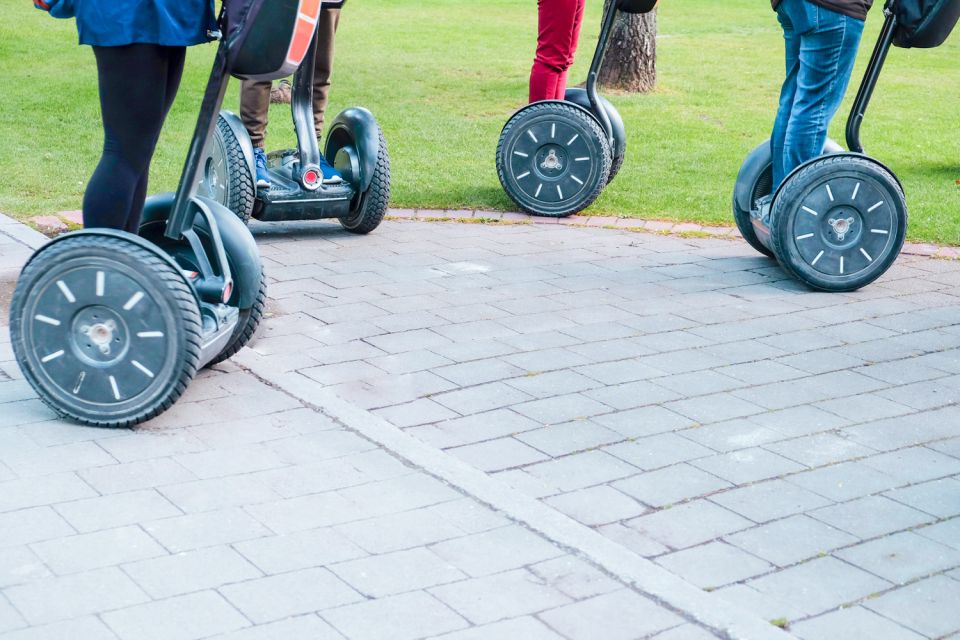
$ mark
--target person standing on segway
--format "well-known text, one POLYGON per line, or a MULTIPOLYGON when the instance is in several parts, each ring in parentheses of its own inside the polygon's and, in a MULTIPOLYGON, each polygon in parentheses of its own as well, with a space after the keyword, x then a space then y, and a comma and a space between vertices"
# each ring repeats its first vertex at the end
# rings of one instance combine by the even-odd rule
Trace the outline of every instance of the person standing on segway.
POLYGON ((153 0, 148 3, 131 0, 34 0, 34 6, 59 18, 76 18, 80 45, 91 45, 96 59, 104 136, 102 156, 86 188, 82 206, 84 228, 108 228, 138 233, 147 191, 150 164, 164 121, 178 91, 185 61, 186 47, 210 41, 209 33, 217 29, 213 0, 153 0))
MULTIPOLYGON (((257 188, 269 189, 271 185, 264 148, 272 86, 272 81, 262 81, 244 80, 241 87, 240 114, 244 125, 247 130, 254 148, 257 188)), ((317 139, 321 139, 323 129, 325 112, 328 101, 335 46, 335 37, 340 17, 340 7, 326 7, 321 11, 316 34, 316 50, 313 92, 313 110, 317 139)), ((342 182, 342 176, 320 153, 320 163, 324 184, 336 184, 342 182)))
POLYGON ((585 5, 585 0, 538 0, 538 40, 535 58, 530 77, 529 92, 529 99, 531 103, 544 100, 564 100, 566 90, 568 70, 573 64, 578 44, 585 5))
MULTIPOLYGON (((830 123, 841 103, 849 83, 868 12, 874 0, 771 0, 784 33, 786 60, 786 77, 782 87, 777 114, 771 139, 774 191, 797 166, 822 155, 830 123)), ((760 200, 761 207, 770 205, 771 195, 760 200)))

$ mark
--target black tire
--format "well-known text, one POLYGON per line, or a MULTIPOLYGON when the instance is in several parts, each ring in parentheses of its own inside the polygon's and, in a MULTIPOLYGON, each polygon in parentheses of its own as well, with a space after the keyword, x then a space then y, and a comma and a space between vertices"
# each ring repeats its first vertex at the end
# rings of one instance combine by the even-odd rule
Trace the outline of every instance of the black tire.
MULTIPOLYGON (((773 189, 772 164, 767 157, 766 162, 757 163, 752 161, 757 149, 745 161, 740 170, 737 177, 737 188, 747 187, 751 205, 760 198, 771 194, 773 189)), ((733 215, 737 227, 746 242, 757 251, 768 257, 775 257, 772 251, 761 243, 753 227, 751 214, 750 210, 746 210, 741 207, 735 191, 733 198, 733 215)), ((769 147, 769 140, 766 144, 769 147)))
POLYGON ((196 298, 179 270, 147 248, 121 238, 84 233, 49 245, 34 256, 19 278, 11 305, 11 341, 24 376, 45 403, 63 417, 91 426, 128 427, 160 415, 178 400, 196 373, 201 349, 201 319, 196 298))
POLYGON ((390 160, 385 138, 378 126, 378 142, 377 163, 369 187, 359 196, 356 208, 347 216, 338 219, 344 229, 352 233, 364 235, 370 233, 380 225, 384 218, 388 209, 391 189, 391 173, 390 160))
POLYGON ((904 242, 908 216, 904 195, 896 178, 882 165, 862 155, 842 154, 823 157, 808 164, 789 177, 774 202, 771 214, 771 237, 774 251, 784 269, 814 289, 832 292, 853 291, 873 282, 890 268, 899 254, 904 242))
POLYGON ((239 310, 239 318, 238 323, 229 341, 222 351, 206 365, 209 367, 227 360, 244 348, 253 338, 263 318, 267 300, 267 284, 265 274, 261 271, 260 283, 256 299, 250 308, 239 310))
POLYGON ((595 118, 576 106, 559 102, 533 103, 517 112, 504 127, 497 147, 496 164, 499 179, 508 196, 523 210, 534 215, 554 217, 565 217, 583 210, 594 202, 608 182, 612 163, 609 143, 595 118), (587 162, 586 172, 577 175, 572 167, 578 167, 587 162))
POLYGON ((619 173, 624 163, 626 150, 624 145, 622 149, 618 150, 618 154, 613 157, 609 175, 607 180, 607 184, 610 184, 619 173))
POLYGON ((254 177, 251 173, 241 146, 228 122, 220 116, 212 139, 203 162, 198 189, 198 194, 209 198, 225 206, 247 224, 254 210, 256 195, 254 177))

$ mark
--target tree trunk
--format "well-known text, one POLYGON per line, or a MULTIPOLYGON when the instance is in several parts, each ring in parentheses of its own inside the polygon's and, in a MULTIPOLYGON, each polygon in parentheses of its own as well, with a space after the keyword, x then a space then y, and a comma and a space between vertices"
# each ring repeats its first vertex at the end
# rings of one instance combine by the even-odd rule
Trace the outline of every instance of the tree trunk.
MULTIPOLYGON (((599 83, 605 87, 630 92, 648 92, 654 89, 656 82, 656 39, 657 27, 656 10, 646 14, 620 14, 615 22, 604 61, 599 74, 599 83)), ((607 7, 614 0, 606 0, 607 7)))

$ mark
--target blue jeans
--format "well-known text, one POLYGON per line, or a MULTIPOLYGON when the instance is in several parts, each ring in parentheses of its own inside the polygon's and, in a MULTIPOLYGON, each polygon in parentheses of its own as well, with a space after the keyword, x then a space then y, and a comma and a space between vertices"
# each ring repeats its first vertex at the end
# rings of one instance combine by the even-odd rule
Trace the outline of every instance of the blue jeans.
POLYGON ((829 125, 841 103, 849 82, 864 27, 864 22, 816 5, 806 0, 783 0, 776 11, 784 33, 786 57, 786 77, 782 89, 771 141, 774 187, 778 186, 790 172, 800 165, 820 155, 823 151, 829 125))

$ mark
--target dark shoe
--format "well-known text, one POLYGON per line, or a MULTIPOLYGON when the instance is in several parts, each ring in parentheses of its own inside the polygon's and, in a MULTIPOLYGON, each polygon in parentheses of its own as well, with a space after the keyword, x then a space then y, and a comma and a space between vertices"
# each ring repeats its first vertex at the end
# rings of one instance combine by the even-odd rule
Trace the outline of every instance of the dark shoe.
POLYGON ((339 171, 329 164, 322 154, 320 156, 320 165, 323 175, 323 184, 338 184, 343 182, 343 178, 339 171))
POLYGON ((270 103, 281 104, 290 104, 292 97, 292 87, 289 81, 285 79, 279 81, 278 86, 271 88, 270 99, 270 103))
POLYGON ((264 149, 260 148, 254 148, 256 175, 256 187, 259 188, 269 189, 271 185, 266 156, 264 149))
POLYGON ((757 199, 754 205, 754 208, 751 212, 751 216, 756 219, 765 220, 769 218, 771 206, 773 199, 773 195, 767 195, 757 199))

